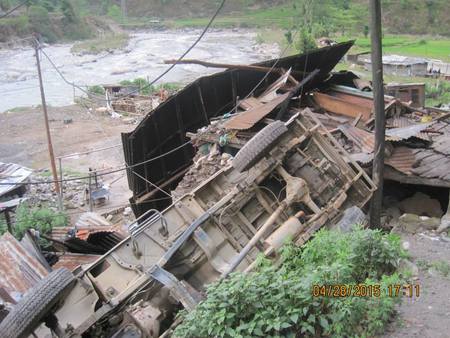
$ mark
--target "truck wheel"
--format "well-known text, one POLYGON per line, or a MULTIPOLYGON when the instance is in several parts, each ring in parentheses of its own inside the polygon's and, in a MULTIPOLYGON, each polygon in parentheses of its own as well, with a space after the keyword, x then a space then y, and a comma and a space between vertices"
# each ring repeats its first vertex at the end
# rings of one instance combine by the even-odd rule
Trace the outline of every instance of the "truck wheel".
POLYGON ((232 162, 233 167, 240 172, 246 171, 268 152, 269 152, 276 141, 288 130, 285 124, 281 121, 275 121, 266 126, 249 140, 238 152, 232 162))
POLYGON ((51 272, 51 273, 37 283, 33 288, 29 290, 19 303, 14 306, 12 310, 3 320, 0 324, 0 337, 5 338, 23 338, 28 336, 38 325, 47 314, 57 303, 61 299, 65 292, 76 281, 74 276, 67 268, 61 268, 51 272))

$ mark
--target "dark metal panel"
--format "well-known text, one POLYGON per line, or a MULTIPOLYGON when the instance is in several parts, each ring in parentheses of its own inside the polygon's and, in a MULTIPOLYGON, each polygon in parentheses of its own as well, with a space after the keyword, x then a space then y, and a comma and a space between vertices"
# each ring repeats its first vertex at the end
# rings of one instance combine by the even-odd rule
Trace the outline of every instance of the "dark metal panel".
MULTIPOLYGON (((181 127, 177 120, 177 103, 179 106, 185 131, 193 132, 207 124, 204 114, 203 105, 208 118, 226 113, 234 107, 236 93, 241 98, 246 97, 266 74, 262 72, 234 69, 199 78, 167 100, 147 115, 133 131, 122 135, 126 164, 132 165, 149 159, 178 147, 182 144, 182 139, 179 134, 181 127), (199 85, 203 103, 199 99, 199 85), (236 87, 233 93, 233 81, 236 87)), ((316 69, 320 69, 320 73, 310 82, 305 86, 304 91, 313 88, 327 77, 329 73, 354 43, 352 41, 312 51, 306 54, 290 56, 279 60, 271 60, 258 64, 269 68, 277 61, 277 67, 292 68, 292 73, 298 80, 302 79, 303 72, 310 72, 316 69)), ((195 152, 192 146, 187 147, 155 161, 132 169, 153 183, 162 182, 169 179, 179 168, 184 167, 191 162, 195 152), (190 159, 181 155, 186 152, 190 154, 190 159)), ((170 199, 156 202, 137 205, 133 203, 139 197, 149 192, 150 186, 129 172, 128 176, 129 186, 133 192, 132 205, 133 210, 137 216, 149 208, 162 209, 171 203, 170 199)), ((280 75, 272 72, 267 77, 267 81, 263 81, 255 93, 260 93, 280 75)), ((157 199, 167 197, 162 194, 157 194, 153 198, 157 199)), ((177 185, 177 180, 168 189, 177 185)))

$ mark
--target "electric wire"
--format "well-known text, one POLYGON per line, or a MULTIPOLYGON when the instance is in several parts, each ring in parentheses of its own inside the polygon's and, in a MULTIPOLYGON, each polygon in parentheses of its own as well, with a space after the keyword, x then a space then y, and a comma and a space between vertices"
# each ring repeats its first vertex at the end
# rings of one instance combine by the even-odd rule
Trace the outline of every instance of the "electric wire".
POLYGON ((28 1, 22 1, 24 2, 20 3, 5 13, 0 16, 0 19, 2 19, 8 16, 17 10, 21 7, 25 5, 28 1))
MULTIPOLYGON (((142 90, 150 87, 162 78, 168 73, 198 44, 207 32, 220 12, 224 6, 227 0, 222 0, 216 11, 207 24, 201 33, 190 47, 177 59, 175 63, 171 65, 164 71, 150 82, 138 89, 130 92, 121 98, 126 98, 138 93, 142 90)), ((62 73, 48 55, 42 48, 38 40, 36 40, 41 51, 48 60, 52 66, 57 72, 62 79, 68 84, 80 90, 86 94, 90 97, 96 97, 96 96, 74 83, 67 80, 62 73)), ((107 102, 107 100, 103 98, 99 99, 97 95, 97 99, 102 101, 107 102)))
MULTIPOLYGON (((188 141, 183 144, 177 147, 155 157, 132 165, 126 165, 122 167, 104 172, 97 172, 97 176, 105 176, 114 173, 137 167, 144 164, 152 162, 166 156, 179 150, 187 145, 193 143, 190 141, 188 141)), ((39 181, 25 182, 17 182, 19 183, 13 182, 9 183, 5 182, 0 182, 0 185, 33 185, 50 184, 72 181, 88 179, 91 177, 89 176, 84 176, 80 177, 73 177, 61 180, 62 179, 56 180, 39 181)))

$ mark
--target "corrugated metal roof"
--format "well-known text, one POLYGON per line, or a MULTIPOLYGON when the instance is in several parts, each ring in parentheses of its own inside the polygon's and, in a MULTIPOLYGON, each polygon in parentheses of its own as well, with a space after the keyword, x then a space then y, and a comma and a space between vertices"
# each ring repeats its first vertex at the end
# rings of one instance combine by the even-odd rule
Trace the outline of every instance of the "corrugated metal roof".
POLYGON ((22 183, 31 175, 32 171, 31 169, 21 166, 17 164, 0 162, 0 183, 2 183, 0 186, 0 196, 3 195, 17 187, 17 183, 22 183), (4 183, 12 183, 9 185, 4 183))
POLYGON ((418 176, 425 178, 434 178, 444 180, 450 180, 450 171, 447 169, 450 168, 450 156, 440 153, 432 149, 414 149, 415 156, 418 161, 412 170, 412 173, 418 176))
POLYGON ((392 152, 391 156, 385 159, 385 163, 391 166, 397 170, 405 174, 410 175, 412 174, 412 169, 416 162, 416 158, 414 153, 411 148, 400 146, 402 147, 395 147, 392 152))
POLYGON ((232 129, 245 130, 250 128, 267 115, 275 109, 275 108, 288 99, 290 93, 286 93, 278 96, 269 102, 263 105, 250 109, 239 114, 233 117, 223 125, 227 129, 232 129))
POLYGON ((353 126, 348 124, 338 126, 342 132, 345 136, 355 143, 363 152, 368 153, 374 152, 373 151, 375 143, 375 138, 373 133, 364 130, 353 126))
POLYGON ((0 239, 0 287, 4 289, 15 301, 19 300, 23 294, 37 283, 41 279, 47 275, 48 273, 44 266, 35 258, 25 250, 23 246, 9 233, 5 233, 0 239))
MULTIPOLYGON (((430 139, 428 135, 421 132, 433 125, 433 122, 428 122, 430 123, 412 124, 401 127, 389 129, 386 130, 386 135, 393 139, 402 140, 407 139, 413 137, 417 137, 425 140, 430 142, 430 139)), ((402 122, 398 121, 397 123, 405 123, 403 119, 402 122)))
POLYGON ((102 256, 98 255, 82 254, 71 253, 68 253, 66 252, 65 254, 58 257, 58 261, 57 263, 53 265, 53 269, 57 269, 63 267, 64 267, 72 271, 76 269, 77 267, 81 265, 90 264, 97 260, 97 259, 102 256))
POLYGON ((76 227, 88 227, 95 226, 93 227, 104 226, 109 226, 113 225, 102 216, 94 212, 84 212, 86 213, 81 214, 77 221, 76 222, 76 227))

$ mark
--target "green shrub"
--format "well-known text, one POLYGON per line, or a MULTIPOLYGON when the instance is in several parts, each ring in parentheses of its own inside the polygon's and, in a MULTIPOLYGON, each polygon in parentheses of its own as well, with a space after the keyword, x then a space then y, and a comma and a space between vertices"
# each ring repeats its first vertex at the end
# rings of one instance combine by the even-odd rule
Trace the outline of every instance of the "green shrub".
POLYGON ((291 244, 285 246, 281 251, 282 263, 279 267, 262 258, 256 271, 248 274, 236 273, 230 275, 228 279, 210 285, 207 289, 207 298, 190 313, 182 312, 183 322, 176 329, 174 335, 178 337, 253 337, 257 336, 286 337, 304 336, 309 337, 325 336, 330 337, 366 337, 381 333, 394 311, 394 306, 401 298, 387 296, 387 285, 402 283, 401 277, 394 272, 401 257, 405 255, 400 246, 399 238, 393 235, 385 235, 375 230, 358 229, 348 234, 325 230, 318 232, 315 237, 301 249, 291 244), (380 297, 314 297, 312 293, 313 285, 360 284, 381 285, 380 297))
POLYGON ((57 37, 53 31, 50 21, 49 15, 47 9, 41 6, 34 5, 29 7, 28 14, 30 23, 32 30, 36 32, 41 34, 44 40, 51 43, 56 41, 57 37))
POLYGON ((6 220, 2 214, 0 217, 0 236, 4 234, 7 230, 7 225, 6 220))
POLYGON ((108 8, 107 15, 117 22, 120 22, 123 18, 122 12, 121 8, 117 5, 113 4, 108 8))
POLYGON ((124 80, 120 82, 120 84, 125 86, 130 85, 139 87, 142 90, 139 92, 143 95, 150 95, 159 91, 162 89, 164 89, 170 92, 173 92, 178 90, 182 88, 182 85, 178 83, 165 83, 158 85, 149 85, 149 83, 146 79, 142 78, 137 78, 133 80, 124 80))
MULTIPOLYGON (((23 203, 16 209, 16 222, 14 228, 14 236, 20 240, 28 229, 34 229, 43 234, 49 234, 54 227, 66 226, 68 222, 68 217, 63 213, 58 212, 46 207, 38 208, 30 207, 27 203, 23 203)), ((43 240, 40 245, 46 246, 48 244, 43 240)))
POLYGON ((99 85, 96 85, 88 87, 88 92, 92 94, 100 95, 104 95, 105 93, 105 91, 103 87, 99 85))

